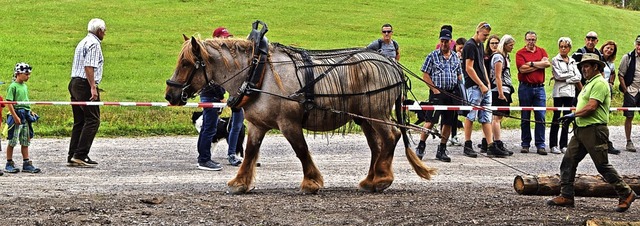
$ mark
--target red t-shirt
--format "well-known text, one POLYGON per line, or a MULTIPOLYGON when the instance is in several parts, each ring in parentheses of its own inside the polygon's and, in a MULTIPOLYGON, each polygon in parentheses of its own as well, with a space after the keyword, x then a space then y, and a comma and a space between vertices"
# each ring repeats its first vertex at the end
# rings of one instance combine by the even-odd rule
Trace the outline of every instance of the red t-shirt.
MULTIPOLYGON (((517 69, 524 65, 530 62, 536 62, 542 60, 543 56, 548 58, 547 52, 542 48, 537 46, 536 47, 533 53, 529 51, 524 47, 516 52, 516 61, 517 69)), ((531 84, 544 84, 545 80, 545 69, 539 69, 529 73, 522 73, 518 72, 518 81, 531 84)))

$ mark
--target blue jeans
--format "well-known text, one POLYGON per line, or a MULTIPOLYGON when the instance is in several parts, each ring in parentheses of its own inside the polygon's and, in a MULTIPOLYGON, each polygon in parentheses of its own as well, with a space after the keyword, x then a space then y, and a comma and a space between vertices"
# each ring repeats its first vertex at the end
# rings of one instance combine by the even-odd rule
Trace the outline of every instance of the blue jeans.
MULTIPOLYGON (((474 106, 490 107, 492 104, 492 92, 490 91, 483 95, 479 87, 478 86, 474 86, 466 89, 467 99, 469 103, 474 106)), ((476 121, 476 118, 481 124, 487 123, 491 123, 492 119, 492 112, 483 110, 472 110, 467 114, 467 118, 471 121, 476 121)))
MULTIPOLYGON (((521 83, 518 89, 518 94, 521 107, 546 107, 546 95, 544 87, 531 87, 521 83)), ((534 117, 536 122, 534 131, 535 139, 535 146, 538 148, 545 148, 545 110, 540 110, 538 111, 534 111, 535 116, 534 117)), ((530 128, 530 122, 525 120, 530 120, 531 116, 531 111, 521 111, 521 118, 523 119, 521 122, 521 146, 524 148, 528 148, 532 139, 530 128)))
POLYGON ((232 109, 232 115, 230 121, 231 127, 227 141, 228 145, 228 155, 235 155, 236 151, 237 145, 241 145, 243 144, 238 144, 239 136, 243 126, 244 118, 244 113, 243 109, 239 108, 241 109, 232 109))
MULTIPOLYGON (((203 163, 211 160, 211 149, 213 137, 215 136, 218 120, 218 108, 204 108, 202 118, 203 116, 203 122, 198 139, 197 146, 198 154, 198 163, 203 163)), ((202 103, 206 103, 219 102, 217 98, 205 95, 201 95, 200 99, 202 103)))

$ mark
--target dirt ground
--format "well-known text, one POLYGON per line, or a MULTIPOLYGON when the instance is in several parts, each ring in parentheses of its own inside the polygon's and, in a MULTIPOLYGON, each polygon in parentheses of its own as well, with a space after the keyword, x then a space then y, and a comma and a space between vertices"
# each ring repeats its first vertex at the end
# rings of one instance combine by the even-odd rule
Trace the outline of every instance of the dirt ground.
MULTIPOLYGON (((370 154, 363 135, 320 135, 308 134, 307 139, 315 160, 325 179, 325 188, 315 195, 302 195, 298 191, 302 176, 300 163, 282 135, 268 135, 263 143, 254 191, 244 195, 231 195, 227 193, 226 182, 235 176, 237 168, 226 164, 226 145, 221 143, 214 152, 214 160, 225 163, 222 172, 204 171, 196 169, 196 137, 104 138, 96 138, 91 156, 101 164, 95 169, 65 167, 68 139, 34 138, 30 152, 34 163, 44 171, 39 174, 20 173, 0 175, 0 217, 3 225, 100 225, 104 224, 125 225, 393 225, 579 225, 594 218, 618 221, 640 221, 640 204, 635 204, 626 214, 613 211, 618 199, 610 198, 576 197, 576 208, 559 208, 545 206, 544 201, 551 197, 518 195, 513 188, 513 177, 524 174, 557 174, 562 155, 515 154, 498 162, 485 157, 469 158, 462 155, 461 147, 448 147, 453 162, 445 163, 434 160, 436 140, 429 140, 427 155, 423 161, 429 166, 438 168, 440 173, 428 182, 419 178, 410 167, 400 143, 397 148, 393 165, 395 180, 392 186, 382 193, 365 193, 357 190, 357 183, 365 177, 370 159, 370 154), (142 202, 155 199, 161 201, 160 205, 142 202), (521 171, 507 167, 501 163, 515 167, 521 171)), ((609 157, 620 174, 638 174, 640 154, 625 152, 619 155, 609 157)), ((520 131, 505 131, 503 139, 513 151, 518 151, 520 131)), ((610 127, 615 147, 624 148, 625 142, 622 127, 610 127)), ((578 173, 598 174, 588 158, 578 167, 578 173)), ((480 132, 474 132, 473 141, 480 141, 480 132)), ((19 166, 21 158, 15 155, 19 166)), ((638 136, 634 134, 633 139, 638 142, 638 136)))

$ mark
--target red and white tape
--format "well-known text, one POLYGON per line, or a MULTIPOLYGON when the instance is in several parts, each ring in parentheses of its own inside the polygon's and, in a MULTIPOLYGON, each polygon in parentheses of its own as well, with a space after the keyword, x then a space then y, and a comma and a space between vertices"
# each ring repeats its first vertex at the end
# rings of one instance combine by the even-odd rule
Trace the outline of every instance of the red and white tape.
MULTIPOLYGON (((166 102, 110 102, 80 101, 76 102, 54 101, 0 101, 0 104, 14 104, 37 105, 69 105, 92 106, 118 106, 129 107, 133 106, 158 107, 179 107, 181 106, 173 106, 166 102)), ((575 110, 575 107, 529 107, 509 106, 511 107, 495 106, 482 107, 466 106, 438 105, 421 105, 415 104, 413 105, 405 105, 404 107, 409 110, 480 110, 487 109, 491 110, 532 111, 530 110, 537 111, 541 110, 552 111, 556 111, 575 110)), ((181 107, 207 108, 221 108, 226 107, 226 103, 188 103, 181 107)), ((640 111, 640 107, 611 107, 610 111, 640 111)))

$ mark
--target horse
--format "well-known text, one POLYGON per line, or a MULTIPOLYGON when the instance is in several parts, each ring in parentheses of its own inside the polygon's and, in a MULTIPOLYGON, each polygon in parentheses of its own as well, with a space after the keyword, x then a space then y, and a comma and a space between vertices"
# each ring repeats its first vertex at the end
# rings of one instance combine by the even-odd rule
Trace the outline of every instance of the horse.
POLYGON ((398 63, 376 52, 360 48, 329 50, 307 50, 270 42, 259 48, 255 41, 235 38, 227 39, 190 39, 183 35, 185 40, 179 53, 175 69, 167 83, 165 98, 171 105, 185 105, 188 98, 192 98, 202 89, 212 84, 220 85, 229 92, 228 105, 244 108, 248 131, 244 160, 235 177, 226 183, 233 194, 247 193, 252 189, 260 147, 266 133, 272 129, 280 130, 294 150, 302 165, 303 177, 300 187, 301 193, 317 193, 324 185, 323 177, 313 161, 302 130, 322 132, 334 131, 353 121, 361 127, 371 151, 371 160, 367 175, 359 184, 360 190, 367 192, 380 192, 388 188, 393 182, 392 162, 396 144, 402 136, 408 161, 418 176, 428 180, 435 174, 436 169, 425 166, 409 146, 406 127, 397 126, 391 118, 394 105, 398 123, 403 123, 406 112, 401 106, 401 101, 406 95, 406 77, 398 63))

